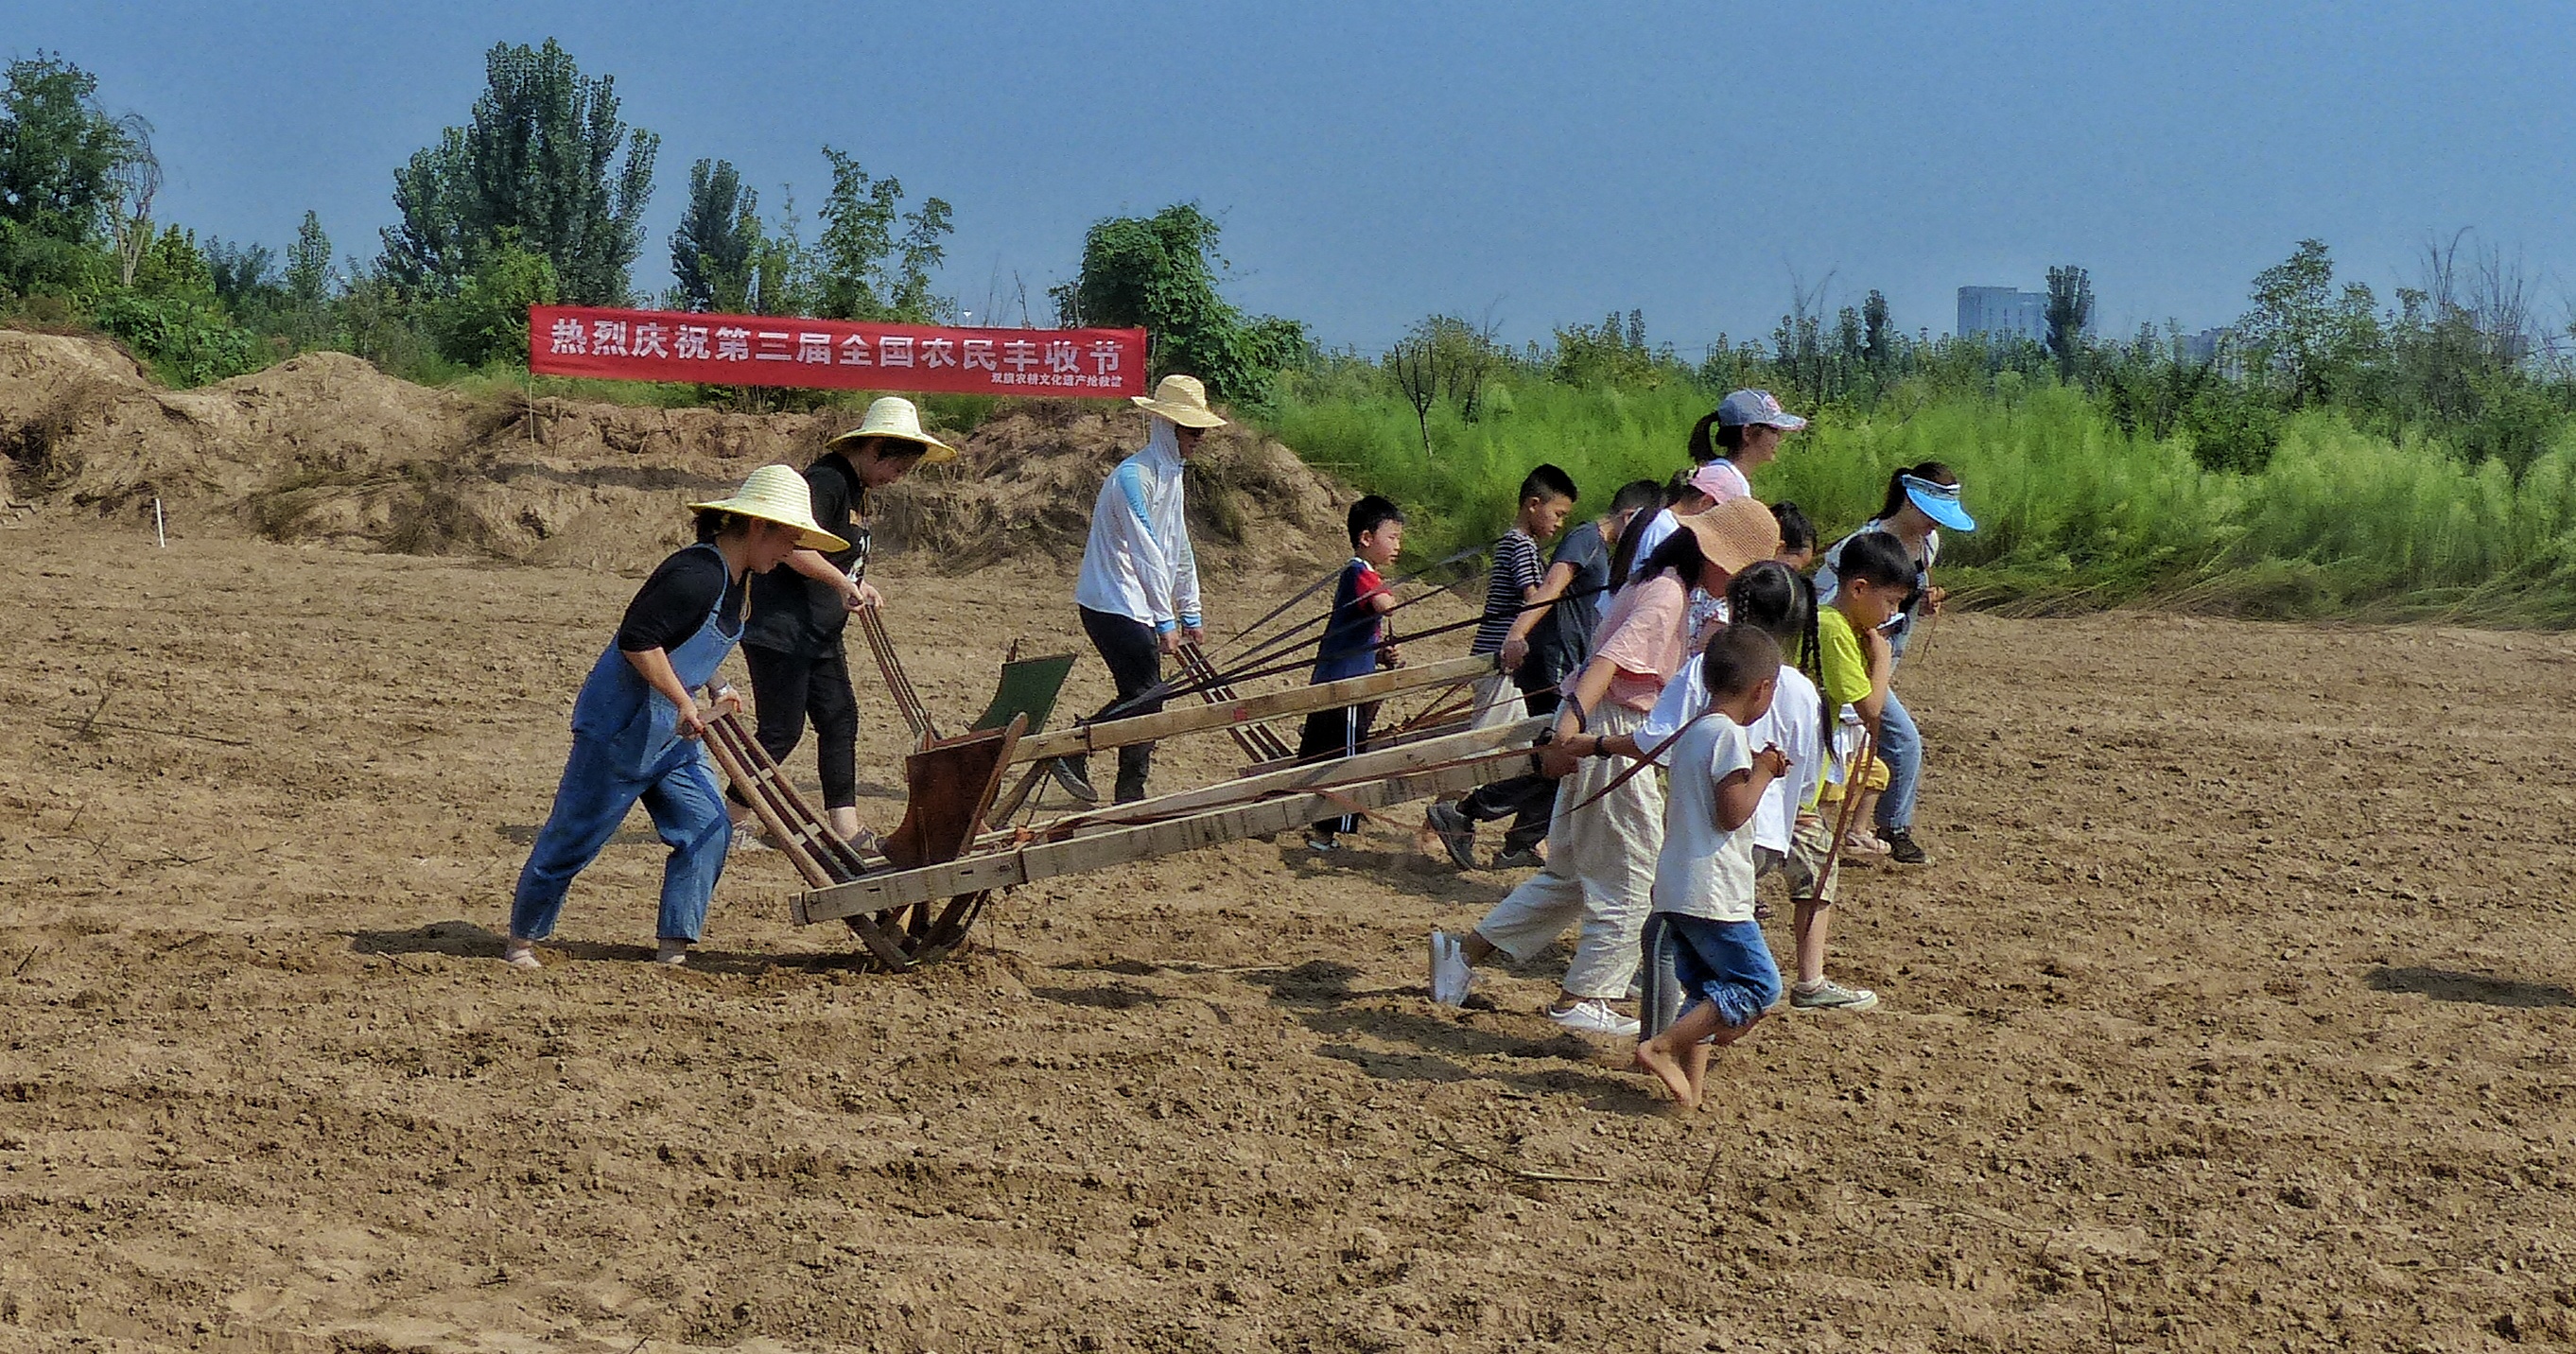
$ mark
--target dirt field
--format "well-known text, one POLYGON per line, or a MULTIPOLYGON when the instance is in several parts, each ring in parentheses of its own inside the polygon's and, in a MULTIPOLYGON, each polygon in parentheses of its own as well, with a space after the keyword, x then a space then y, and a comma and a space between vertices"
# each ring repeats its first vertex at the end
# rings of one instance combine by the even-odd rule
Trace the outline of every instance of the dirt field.
MULTIPOLYGON (((847 933, 789 924, 777 856, 737 856, 695 967, 646 966, 659 847, 631 830, 578 885, 543 974, 496 963, 509 889, 562 762, 570 697, 634 581, 596 572, 330 552, 186 534, 162 554, 130 527, 47 517, 1 534, 0 852, 0 1347, 40 1349, 1065 1349, 2479 1349, 2576 1341, 2575 991, 2568 637, 2411 630, 2319 630, 2115 616, 2074 623, 1949 619, 1904 676, 1930 745, 1926 870, 1855 876, 1835 970, 1886 998, 1872 1016, 1780 1019, 1724 1060, 1712 1108, 1686 1121, 1663 1116, 1639 1079, 1537 1016, 1563 955, 1482 980, 1487 1008, 1445 1012, 1423 993, 1424 932, 1471 922, 1510 880, 1433 866, 1391 831, 1329 865, 1267 841, 1022 890, 997 909, 973 958, 908 978, 855 973, 847 933)), ((952 718, 979 707, 1002 647, 1074 640, 1063 578, 908 577, 896 556, 888 588, 924 698, 952 718)), ((891 714, 870 680, 863 776, 896 784, 891 714)), ((1168 783, 1218 774, 1222 740, 1168 755, 1168 783)), ((1086 655, 1071 704, 1097 702, 1103 676, 1086 655)))

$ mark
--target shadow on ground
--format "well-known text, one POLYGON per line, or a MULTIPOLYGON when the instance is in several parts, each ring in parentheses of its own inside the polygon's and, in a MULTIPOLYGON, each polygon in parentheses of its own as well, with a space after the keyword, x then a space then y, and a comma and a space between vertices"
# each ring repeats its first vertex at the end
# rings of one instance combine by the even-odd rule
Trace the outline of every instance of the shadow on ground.
POLYGON ((2539 984, 2451 970, 2417 967, 2382 967, 2373 968, 2366 977, 2367 984, 2375 991, 2422 994, 2438 1001, 2474 1003, 2507 1008, 2547 1008, 2576 1006, 2576 991, 2554 984, 2539 984))
MULTIPOLYGON (((461 920, 448 920, 402 930, 363 930, 347 932, 352 953, 396 957, 419 955, 498 960, 502 953, 504 936, 477 924, 461 920)), ((865 958, 855 952, 788 956, 701 948, 692 950, 684 971, 752 977, 774 971, 815 972, 836 968, 865 968, 865 958)), ((656 953, 652 945, 585 941, 550 940, 539 943, 539 952, 549 965, 567 960, 583 963, 602 962, 646 963, 656 953)))

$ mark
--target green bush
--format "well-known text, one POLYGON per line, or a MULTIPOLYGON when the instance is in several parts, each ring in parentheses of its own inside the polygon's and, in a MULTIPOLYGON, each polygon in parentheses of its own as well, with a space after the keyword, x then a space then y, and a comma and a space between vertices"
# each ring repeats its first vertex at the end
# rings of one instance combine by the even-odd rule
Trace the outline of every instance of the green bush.
POLYGON ((528 356, 528 307, 554 304, 560 292, 554 268, 548 258, 506 242, 491 251, 463 281, 456 295, 435 304, 433 320, 441 355, 466 368, 478 368, 497 360, 525 366, 528 356))
POLYGON ((100 303, 93 317, 99 328, 124 340, 153 367, 166 383, 183 389, 261 369, 273 359, 273 348, 258 336, 232 324, 219 307, 190 296, 151 297, 121 292, 100 303))

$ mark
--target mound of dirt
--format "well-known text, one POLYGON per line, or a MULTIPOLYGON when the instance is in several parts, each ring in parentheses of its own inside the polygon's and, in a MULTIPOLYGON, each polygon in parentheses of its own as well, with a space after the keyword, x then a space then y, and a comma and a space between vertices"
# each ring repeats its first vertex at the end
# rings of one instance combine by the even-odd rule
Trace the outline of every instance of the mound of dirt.
MULTIPOLYGON (((763 462, 806 463, 853 418, 845 411, 764 415, 539 399, 480 399, 400 381, 347 354, 308 353, 261 372, 190 392, 164 389, 126 353, 104 340, 0 329, 0 507, 17 501, 122 516, 156 499, 193 509, 193 519, 236 522, 268 538, 421 553, 477 553, 521 561, 638 571, 686 539, 685 502, 723 492, 763 462)), ((922 551, 942 569, 960 570, 1033 557, 1057 562, 1078 556, 1100 480, 1141 438, 1138 416, 1121 404, 1012 400, 956 441, 964 454, 949 465, 921 471, 883 496, 880 526, 884 549, 922 551)), ((1212 435, 1192 468, 1194 533, 1209 566, 1261 572, 1306 571, 1340 557, 1339 489, 1280 444, 1237 426, 1212 435)))

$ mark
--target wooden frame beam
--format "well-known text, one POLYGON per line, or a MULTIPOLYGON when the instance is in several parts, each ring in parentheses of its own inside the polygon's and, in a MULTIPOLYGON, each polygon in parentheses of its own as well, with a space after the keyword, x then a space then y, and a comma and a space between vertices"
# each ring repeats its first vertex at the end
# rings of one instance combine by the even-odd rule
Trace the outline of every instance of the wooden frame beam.
POLYGON ((1245 698, 1084 725, 1023 738, 1013 753, 1014 764, 1087 754, 1178 735, 1266 721, 1384 698, 1414 690, 1469 681, 1498 670, 1493 656, 1475 656, 1379 672, 1328 683, 1291 688, 1245 698))
POLYGON ((800 925, 871 913, 1069 874, 1282 831, 1357 807, 1374 809, 1426 797, 1459 792, 1532 770, 1530 751, 1552 720, 1537 718, 1239 780, 1061 820, 1058 828, 1078 834, 906 871, 890 871, 803 893, 791 899, 791 917, 800 925))

